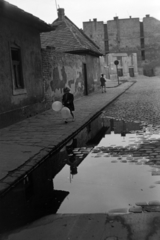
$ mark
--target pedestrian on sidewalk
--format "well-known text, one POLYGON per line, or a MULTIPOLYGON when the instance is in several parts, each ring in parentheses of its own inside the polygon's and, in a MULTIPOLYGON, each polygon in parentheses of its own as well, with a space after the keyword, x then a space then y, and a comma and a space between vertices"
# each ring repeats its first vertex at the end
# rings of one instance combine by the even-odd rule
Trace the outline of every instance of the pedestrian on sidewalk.
POLYGON ((102 93, 105 92, 106 92, 106 84, 105 86, 106 81, 104 77, 104 74, 101 74, 100 81, 101 83, 102 93))
MULTIPOLYGON (((74 96, 71 92, 70 94, 70 89, 67 87, 66 86, 63 90, 64 93, 62 99, 62 104, 69 109, 72 116, 72 121, 74 121, 74 116, 73 111, 75 110, 74 103, 74 96)), ((66 118, 65 123, 66 123, 68 122, 66 118)))

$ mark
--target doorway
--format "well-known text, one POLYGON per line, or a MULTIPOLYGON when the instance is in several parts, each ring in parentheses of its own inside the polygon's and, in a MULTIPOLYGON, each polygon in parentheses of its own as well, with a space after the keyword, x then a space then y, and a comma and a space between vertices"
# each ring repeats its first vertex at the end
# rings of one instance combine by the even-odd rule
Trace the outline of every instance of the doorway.
POLYGON ((83 69, 84 83, 84 95, 88 95, 88 89, 87 76, 87 68, 85 63, 83 63, 83 69))
POLYGON ((130 77, 134 77, 134 68, 129 68, 129 73, 130 77))

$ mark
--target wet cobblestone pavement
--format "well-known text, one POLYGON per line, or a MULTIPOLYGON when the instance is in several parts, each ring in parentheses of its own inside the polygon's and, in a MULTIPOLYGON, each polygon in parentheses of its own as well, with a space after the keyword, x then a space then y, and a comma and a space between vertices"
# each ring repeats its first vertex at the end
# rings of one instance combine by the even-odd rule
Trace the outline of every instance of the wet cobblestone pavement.
MULTIPOLYGON (((147 165, 151 167, 149 171, 151 174, 151 176, 160 176, 160 125, 154 126, 151 124, 148 125, 144 122, 128 122, 129 126, 135 125, 139 126, 139 130, 129 130, 129 127, 127 129, 127 121, 122 120, 110 119, 106 118, 102 113, 102 118, 105 118, 104 124, 110 126, 111 120, 118 123, 122 130, 121 137, 124 137, 123 146, 121 141, 120 144, 111 142, 109 143, 110 140, 108 140, 108 145, 104 140, 101 145, 94 148, 92 152, 94 158, 99 158, 104 157, 108 159, 112 157, 113 159, 110 163, 116 163, 120 162, 123 163, 127 163, 137 165, 147 165), (125 130, 123 129, 125 125, 125 130)), ((141 202, 135 202, 135 204, 128 209, 128 211, 133 213, 152 212, 160 212, 160 201, 143 201, 141 202)), ((115 214, 127 212, 127 209, 115 209, 108 212, 115 214)), ((155 188, 157 184, 160 184, 160 180, 153 182, 153 184, 149 186, 150 189, 155 188)), ((116 133, 116 125, 113 128, 116 133)), ((142 170, 142 177, 143 175, 143 169, 142 170)), ((145 180, 149 183, 147 179, 145 180)), ((153 198, 155 197, 153 193, 153 198)), ((112 132, 109 133, 112 134, 112 132)), ((143 191, 143 189, 140 190, 143 191)))
MULTIPOLYGON (((139 123, 142 130, 130 131, 131 134, 135 133, 136 137, 131 140, 130 144, 126 147, 120 147, 114 146, 97 148, 92 152, 99 152, 103 152, 109 156, 119 157, 117 159, 122 162, 125 163, 129 162, 135 164, 142 165, 144 164, 152 166, 151 172, 152 176, 160 176, 160 98, 159 100, 160 92, 160 78, 156 77, 149 78, 141 77, 141 79, 130 89, 119 98, 104 111, 102 115, 102 118, 106 119, 110 116, 118 120, 132 121, 135 123, 139 123)), ((139 213, 144 211, 151 212, 160 212, 160 201, 152 201, 150 202, 143 202, 137 203, 132 207, 128 211, 135 213, 139 213)), ((160 180, 154 183, 156 184, 160 184, 160 180)), ((155 185, 149 187, 154 189, 155 185)))
POLYGON ((105 112, 105 115, 108 116, 129 120, 144 121, 149 124, 160 124, 160 78, 158 77, 150 77, 152 78, 140 76, 137 82, 131 88, 115 101, 112 105, 108 106, 105 112))
MULTIPOLYGON (((100 214, 61 214, 51 215, 36 222, 26 228, 22 229, 7 237, 8 240, 43 239, 88 239, 99 239, 114 240, 122 239, 126 240, 131 239, 147 239, 160 240, 160 214, 160 200, 159 196, 160 178, 160 103, 159 99, 160 85, 160 79, 156 78, 142 78, 116 101, 106 108, 101 117, 103 126, 110 126, 110 132, 106 133, 108 137, 104 141, 103 137, 100 145, 75 148, 68 154, 67 171, 63 183, 67 183, 71 185, 72 190, 75 184, 82 171, 83 174, 80 183, 76 189, 81 198, 80 209, 86 205, 83 202, 85 194, 81 192, 81 186, 87 185, 85 179, 90 169, 93 176, 89 182, 89 187, 85 193, 93 193, 92 199, 102 206, 100 199, 103 197, 102 186, 109 188, 110 184, 117 192, 118 200, 118 204, 122 202, 126 197, 121 189, 116 186, 120 183, 120 179, 124 180, 122 186, 129 186, 126 193, 136 190, 137 195, 133 194, 133 202, 128 197, 121 208, 113 208, 106 213, 100 214), (74 168, 74 178, 70 184, 69 173, 69 168, 73 158, 79 163, 90 154, 89 164, 83 166, 84 161, 79 165, 77 165, 78 170, 74 168), (109 181, 109 176, 106 184, 101 175, 110 175, 111 167, 116 178, 114 184, 109 181), (140 173, 139 178, 136 178, 136 170, 140 173), (90 191, 93 184, 94 191, 90 191), (145 182, 142 178, 146 175, 145 182), (97 184, 97 192, 95 193, 96 184, 97 184), (98 179, 96 173, 100 174, 98 179), (127 171, 127 166, 131 169, 127 171), (135 176, 135 182, 132 181, 135 176), (143 183, 145 188, 140 184, 143 183), (101 165, 100 169, 97 165, 101 165), (100 181, 100 185, 96 183, 100 181), (101 160, 104 163, 100 164, 101 160), (106 163, 106 168, 103 167, 106 163), (116 143, 114 140, 116 136, 116 143)), ((110 198, 110 194, 106 194, 104 203, 107 204, 110 198)), ((55 187, 59 187, 60 178, 55 182, 55 187)), ((88 198, 86 204, 92 205, 88 198)), ((116 199, 113 195, 111 203, 116 199)), ((79 196, 74 202, 79 201, 79 196)), ((67 198, 70 197, 70 193, 67 198)))
MULTIPOLYGON (((137 136, 137 141, 133 140, 134 143, 131 144, 125 148, 121 147, 116 147, 112 146, 106 149, 107 148, 98 149, 101 151, 109 154, 112 156, 118 156, 119 161, 124 162, 124 163, 129 161, 136 164, 142 165, 144 164, 152 166, 151 172, 152 176, 156 176, 160 175, 160 98, 160 78, 156 77, 149 78, 141 77, 141 79, 130 89, 119 98, 103 112, 103 119, 108 118, 108 116, 121 120, 139 122, 141 126, 141 130, 137 131, 132 131, 129 133, 135 133, 137 136)), ((145 211, 150 212, 160 212, 160 202, 153 201, 148 203, 144 202, 134 204, 138 206, 130 207, 129 211, 136 213, 145 211)), ((155 185, 149 187, 154 189, 155 185)), ((160 184, 158 180, 155 184, 160 184)))
POLYGON ((63 189, 67 189, 70 193, 71 197, 62 204, 62 208, 57 212, 62 213, 87 213, 108 212, 108 214, 115 214, 153 212, 160 212, 160 196, 159 192, 160 180, 160 126, 155 127, 150 124, 148 126, 145 122, 131 121, 126 121, 113 118, 107 118, 103 113, 100 118, 105 129, 108 129, 97 146, 91 147, 74 148, 70 154, 68 154, 70 166, 79 158, 84 160, 74 173, 76 180, 70 179, 70 183, 66 181, 68 174, 68 167, 64 168, 60 174, 55 179, 54 186, 63 189), (101 196, 99 198, 100 205, 97 200, 97 196, 101 196), (87 197, 88 201, 85 201, 87 197), (83 204, 80 204, 82 200, 83 204))

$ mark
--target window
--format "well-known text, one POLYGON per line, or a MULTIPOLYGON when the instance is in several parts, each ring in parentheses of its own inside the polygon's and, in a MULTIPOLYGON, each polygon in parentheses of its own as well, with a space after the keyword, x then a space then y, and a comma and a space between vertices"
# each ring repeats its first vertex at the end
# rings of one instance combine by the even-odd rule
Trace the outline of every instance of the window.
POLYGON ((119 68, 117 69, 118 71, 118 76, 121 77, 123 76, 123 69, 119 68))
POLYGON ((142 60, 145 60, 145 51, 143 49, 141 52, 141 56, 142 60))
POLYGON ((141 38, 141 48, 144 48, 144 38, 141 38))
POLYGON ((108 40, 105 40, 105 52, 108 53, 109 51, 109 44, 108 40))
POLYGON ((21 55, 20 48, 16 47, 11 47, 11 55, 12 65, 13 77, 14 85, 14 89, 24 89, 24 85, 22 72, 21 55))

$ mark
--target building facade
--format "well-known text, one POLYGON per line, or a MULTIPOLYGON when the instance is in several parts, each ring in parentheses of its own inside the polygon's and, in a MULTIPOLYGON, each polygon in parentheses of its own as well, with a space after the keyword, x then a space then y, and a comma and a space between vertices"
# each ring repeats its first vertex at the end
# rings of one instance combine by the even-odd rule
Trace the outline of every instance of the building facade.
POLYGON ((131 54, 123 53, 108 53, 110 54, 106 54, 106 60, 110 79, 113 80, 117 79, 117 74, 120 81, 121 80, 127 80, 131 77, 135 77, 138 75, 137 60, 137 54, 135 53, 129 53, 131 54), (119 64, 116 66, 114 62, 116 61, 117 59, 119 64))
POLYGON ((42 49, 42 57, 43 77, 45 85, 45 94, 46 102, 51 103, 54 101, 59 100, 61 101, 63 93, 63 87, 68 86, 71 90, 75 98, 77 98, 84 95, 87 89, 88 93, 94 91, 96 87, 96 81, 92 81, 97 79, 100 74, 99 59, 91 57, 91 58, 81 55, 58 52, 52 49, 42 49), (87 83, 85 80, 87 77, 87 83), (87 86, 84 85, 87 84, 87 86))
POLYGON ((42 75, 42 64, 41 55, 40 34, 41 31, 49 31, 50 27, 44 22, 30 14, 23 11, 15 6, 1 0, 0 5, 0 46, 1 44, 0 53, 0 128, 10 125, 24 119, 44 110, 44 106, 43 102, 44 98, 44 89, 42 75))
POLYGON ((160 76, 160 21, 148 15, 147 14, 145 18, 143 18, 143 31, 144 37, 141 38, 142 53, 142 57, 144 61, 142 62, 142 66, 144 70, 144 74, 150 76, 154 75, 159 76, 160 76))
POLYGON ((129 54, 136 53, 137 55, 138 70, 139 74, 143 74, 149 76, 160 75, 160 21, 148 15, 145 16, 141 22, 138 18, 118 19, 120 18, 116 17, 112 20, 108 21, 104 25, 102 21, 98 22, 95 18, 93 21, 83 22, 83 28, 84 32, 96 42, 102 50, 104 54, 113 53, 125 53, 129 54))
POLYGON ((45 85, 45 91, 47 100, 51 102, 58 99, 61 99, 63 92, 63 88, 66 86, 70 88, 75 97, 82 95, 87 95, 95 90, 101 71, 100 64, 100 56, 103 55, 98 46, 81 30, 65 15, 63 8, 58 8, 58 18, 51 25, 56 26, 56 30, 54 31, 43 33, 41 35, 41 40, 43 63, 43 77, 45 85))

